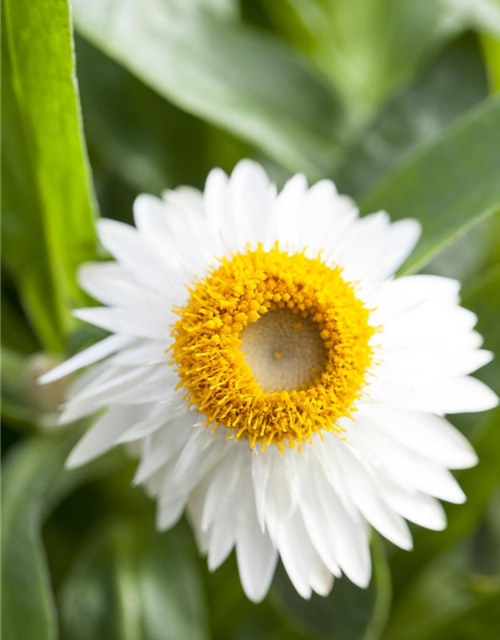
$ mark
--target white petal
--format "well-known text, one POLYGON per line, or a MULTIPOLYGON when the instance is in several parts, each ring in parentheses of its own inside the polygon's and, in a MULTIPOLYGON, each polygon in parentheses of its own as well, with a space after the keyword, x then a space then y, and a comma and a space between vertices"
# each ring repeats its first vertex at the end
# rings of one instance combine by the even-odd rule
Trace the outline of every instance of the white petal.
POLYGON ((271 457, 265 452, 257 452, 252 457, 252 478, 256 504, 257 516, 263 532, 265 529, 265 520, 266 500, 268 484, 271 470, 271 457))
POLYGON ((70 454, 66 463, 68 469, 78 467, 103 454, 109 450, 114 446, 121 435, 136 422, 140 420, 143 414, 140 410, 131 411, 129 407, 114 406, 98 419, 79 441, 70 454))
POLYGON ((392 275, 410 254, 418 241, 421 231, 421 226, 416 220, 406 219, 391 224, 386 212, 380 212, 361 219, 353 229, 351 237, 344 245, 341 252, 336 256, 336 260, 345 267, 345 275, 348 280, 355 280, 362 278, 366 281, 375 281, 382 280, 392 275))
POLYGON ((37 380, 41 384, 45 384, 53 382, 70 374, 82 368, 95 363, 107 357, 131 343, 132 338, 125 336, 115 336, 113 335, 106 338, 72 357, 43 375, 37 380))
POLYGON ((458 346, 452 351, 447 351, 436 349, 403 349, 389 352, 383 356, 383 366, 391 368, 393 376, 398 377, 403 375, 409 378, 423 375, 427 377, 456 377, 469 374, 486 365, 493 359, 493 353, 485 350, 463 350, 458 346))
POLYGON ((361 520, 353 520, 332 488, 316 462, 299 457, 297 464, 298 473, 296 479, 295 489, 299 497, 299 505, 307 531, 320 557, 331 572, 335 575, 339 576, 339 566, 352 582, 363 588, 369 583, 371 571, 371 561, 366 528, 361 520))
POLYGON ((134 203, 134 217, 139 231, 160 254, 168 257, 171 268, 176 269, 181 263, 188 283, 198 273, 202 272, 214 257, 214 252, 210 242, 210 236, 203 212, 200 206, 201 199, 194 207, 190 196, 186 197, 176 192, 170 192, 166 198, 166 202, 152 196, 140 195, 134 203))
MULTIPOLYGON (((235 250, 243 250, 245 246, 245 239, 242 235, 240 227, 231 210, 230 205, 229 180, 226 174, 222 170, 217 168, 212 170, 209 174, 205 185, 204 196, 204 205, 210 227, 213 229, 216 236, 222 238, 235 250)), ((219 243, 222 249, 223 243, 219 243)))
POLYGON ((449 502, 456 503, 461 503, 465 501, 465 496, 456 480, 447 470, 418 454, 407 450, 396 441, 379 431, 374 430, 367 421, 358 420, 348 436, 355 448, 363 454, 365 459, 370 461, 374 468, 378 467, 403 486, 411 490, 415 489, 449 502))
POLYGON ((248 598, 256 603, 260 602, 266 595, 273 577, 278 557, 278 553, 271 543, 271 539, 267 533, 262 533, 258 522, 252 495, 242 496, 245 503, 245 512, 238 530, 236 550, 236 554, 239 573, 243 588, 248 598))
POLYGON ((169 529, 177 523, 181 517, 185 507, 186 501, 186 496, 180 496, 182 497, 177 497, 170 501, 166 500, 161 500, 158 502, 156 518, 156 526, 159 531, 164 531, 169 529))
POLYGON ((166 317, 159 315, 156 317, 141 312, 140 310, 136 311, 104 307, 93 307, 74 310, 72 314, 79 319, 111 332, 128 336, 149 338, 166 341, 169 339, 171 327, 169 322, 170 314, 166 317))
POLYGON ((353 450, 341 440, 337 438, 337 460, 345 477, 351 498, 368 522, 390 541, 404 549, 412 549, 412 537, 405 521, 389 507, 378 491, 374 480, 354 454, 353 450))
POLYGON ((302 213, 302 205, 306 194, 307 186, 307 180, 303 174, 297 174, 287 182, 275 201, 271 211, 269 232, 273 240, 278 240, 282 248, 289 247, 290 251, 295 251, 303 249, 299 232, 300 216, 302 213))
POLYGON ((312 588, 323 595, 328 594, 333 584, 332 575, 323 563, 311 542, 300 514, 297 510, 289 523, 282 528, 279 535, 279 552, 286 571, 298 593, 304 598, 309 599, 312 593, 312 588))
POLYGON ((134 344, 118 353, 110 358, 110 362, 118 366, 139 366, 147 364, 158 364, 160 363, 169 364, 170 359, 166 352, 168 348, 168 341, 147 339, 143 340, 137 340, 134 344))
POLYGON ((161 405, 157 407, 155 413, 134 425, 128 429, 119 437, 118 442, 121 444, 133 442, 145 438, 164 426, 172 417, 172 408, 168 403, 167 406, 161 405))
POLYGON ((430 299, 439 300, 444 304, 458 305, 459 299, 460 283, 456 280, 439 276, 422 274, 397 278, 383 283, 372 295, 373 306, 386 310, 393 317, 403 312, 416 307, 423 302, 430 299))
POLYGON ((238 163, 233 171, 229 181, 232 208, 235 215, 244 230, 246 240, 254 245, 264 240, 269 217, 270 208, 276 193, 275 187, 271 185, 268 177, 261 165, 251 160, 243 160, 238 163))
POLYGON ((408 491, 394 483, 388 482, 383 482, 383 493, 384 497, 390 506, 398 513, 408 520, 423 527, 433 530, 439 531, 445 529, 447 520, 445 512, 442 506, 436 499, 417 491, 413 492, 408 491))
POLYGON ((389 405, 370 403, 359 406, 359 414, 367 417, 380 429, 406 447, 415 451, 442 465, 452 469, 468 468, 474 466, 477 462, 477 456, 468 440, 454 427, 447 420, 433 414, 410 411, 389 405))
POLYGON ((209 570, 214 571, 225 561, 233 549, 235 542, 234 519, 231 513, 225 513, 220 515, 212 527, 209 534, 208 555, 207 561, 209 570))
POLYGON ((98 235, 103 245, 130 274, 148 287, 168 294, 172 287, 182 284, 181 275, 178 268, 169 263, 168 257, 158 254, 154 247, 140 236, 137 230, 131 226, 114 220, 106 219, 99 219, 97 225, 98 235))
POLYGON ((126 309, 135 310, 139 309, 143 312, 167 318, 170 323, 175 317, 171 310, 172 306, 178 303, 183 294, 179 288, 169 297, 164 292, 160 294, 135 281, 116 263, 85 263, 79 267, 78 278, 82 288, 96 299, 109 306, 114 306, 126 309))
MULTIPOLYGON (((140 485, 168 463, 171 463, 169 468, 165 470, 165 475, 172 476, 179 456, 193 432, 193 425, 195 418, 191 413, 171 420, 160 430, 147 437, 143 444, 140 464, 136 471, 133 481, 133 485, 140 485)), ((168 494, 172 497, 177 494, 172 489, 168 494)), ((161 481, 165 484, 165 478, 161 481)), ((194 446, 192 453, 195 454, 194 446)))
POLYGON ((203 507, 201 523, 201 528, 206 531, 217 519, 220 511, 224 508, 225 504, 231 497, 235 490, 240 470, 238 463, 239 458, 228 453, 217 466, 211 475, 208 485, 203 507))
POLYGON ((417 411, 431 412, 436 414, 477 412, 493 408, 498 405, 498 397, 489 387, 477 379, 468 376, 451 379, 433 380, 418 384, 402 379, 398 381, 387 378, 383 378, 381 373, 369 387, 369 394, 374 402, 384 402, 417 411))

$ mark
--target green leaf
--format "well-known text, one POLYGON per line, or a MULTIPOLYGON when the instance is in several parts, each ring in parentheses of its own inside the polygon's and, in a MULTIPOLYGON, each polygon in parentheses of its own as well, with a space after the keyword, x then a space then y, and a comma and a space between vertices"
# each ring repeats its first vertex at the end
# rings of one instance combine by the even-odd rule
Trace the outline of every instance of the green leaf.
POLYGON ((391 598, 391 581, 381 539, 374 533, 372 548, 373 574, 369 587, 365 589, 358 588, 345 577, 335 582, 332 593, 326 598, 314 594, 309 602, 299 596, 282 568, 278 571, 273 584, 272 598, 291 620, 297 623, 298 627, 314 637, 332 640, 375 640, 381 637, 389 614, 391 598))
POLYGON ((55 436, 36 437, 20 445, 6 461, 2 470, 2 635, 10 640, 54 640, 57 636, 56 613, 52 595, 47 565, 40 534, 42 524, 56 504, 72 489, 87 478, 108 469, 110 458, 104 459, 79 470, 69 472, 64 470, 64 464, 68 454, 81 433, 79 429, 72 429, 69 433, 55 436))
POLYGON ((61 601, 63 637, 73 640, 136 640, 204 640, 208 638, 207 615, 195 551, 185 529, 178 527, 165 535, 153 532, 145 525, 141 527, 129 521, 118 521, 105 524, 90 539, 76 565, 62 588, 61 601))
POLYGON ((487 96, 488 90, 484 67, 477 39, 471 33, 457 41, 419 75, 413 83, 389 102, 370 125, 360 134, 357 142, 352 146, 339 170, 335 175, 335 182, 341 192, 357 197, 417 149, 419 145, 426 143, 439 136, 453 121, 487 96))
POLYGON ((402 270, 405 274, 415 272, 427 264, 431 258, 463 234, 474 225, 490 216, 500 208, 500 181, 498 177, 498 150, 500 146, 500 98, 489 99, 462 117, 437 139, 419 150, 385 177, 366 195, 361 199, 361 209, 364 214, 385 208, 393 219, 416 218, 421 222, 423 229, 422 238, 402 270))
POLYGON ((225 129, 260 148, 289 169, 306 171, 313 179, 327 174, 338 159, 343 112, 335 96, 319 77, 293 50, 269 35, 260 33, 254 29, 225 21, 217 14, 190 3, 180 3, 173 0, 77 0, 74 4, 75 23, 80 33, 170 101, 186 111, 225 129))
POLYGON ((34 3, 29 0, 2 0, 2 56, 3 130, 2 163, 3 167, 2 194, 4 255, 29 317, 39 338, 48 349, 56 351, 63 348, 71 319, 69 313, 72 303, 81 296, 74 277, 75 268, 81 261, 94 256, 95 244, 93 220, 95 210, 81 128, 73 55, 71 28, 66 0, 47 0, 42 3, 34 3))

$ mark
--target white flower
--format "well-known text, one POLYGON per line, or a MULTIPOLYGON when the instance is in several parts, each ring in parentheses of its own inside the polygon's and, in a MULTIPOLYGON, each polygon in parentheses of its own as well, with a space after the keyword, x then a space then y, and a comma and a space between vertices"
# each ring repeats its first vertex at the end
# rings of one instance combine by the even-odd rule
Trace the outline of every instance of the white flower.
POLYGON ((202 552, 207 554, 211 571, 219 566, 235 546, 242 586, 250 599, 260 601, 268 591, 279 554, 294 586, 303 597, 329 593, 335 576, 345 575, 364 588, 370 580, 369 525, 404 550, 413 547, 406 519, 431 529, 444 529, 446 519, 438 499, 461 504, 466 498, 449 470, 474 466, 477 457, 466 439, 444 418, 444 414, 481 411, 497 405, 497 396, 469 374, 490 361, 492 353, 480 349, 482 339, 474 329, 476 315, 458 305, 459 282, 427 275, 392 277, 419 239, 420 227, 415 220, 392 223, 384 211, 360 219, 352 201, 337 194, 334 183, 324 180, 309 188, 303 175, 294 176, 279 194, 259 164, 242 160, 229 178, 219 169, 210 172, 204 193, 187 187, 165 193, 163 199, 142 195, 134 203, 136 228, 111 220, 99 220, 100 241, 117 261, 83 265, 79 274, 82 288, 106 306, 77 310, 74 315, 114 334, 44 376, 45 383, 101 360, 74 383, 62 417, 66 423, 105 409, 73 451, 67 464, 79 466, 121 443, 132 443, 140 461, 135 479, 158 502, 157 525, 161 530, 174 526, 186 508, 202 552))

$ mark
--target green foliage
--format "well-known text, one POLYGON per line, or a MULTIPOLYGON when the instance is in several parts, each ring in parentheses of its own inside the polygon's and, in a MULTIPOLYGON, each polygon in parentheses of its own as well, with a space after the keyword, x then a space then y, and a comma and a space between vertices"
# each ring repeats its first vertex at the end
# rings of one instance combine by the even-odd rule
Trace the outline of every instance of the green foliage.
POLYGON ((10 640, 24 640, 29 637, 38 640, 51 640, 57 637, 57 619, 48 570, 41 538, 41 527, 55 505, 76 486, 91 477, 108 469, 109 459, 100 461, 80 470, 69 472, 64 469, 65 460, 81 433, 81 429, 73 429, 68 435, 36 436, 20 446, 4 463, 2 485, 2 634, 10 640))
POLYGON ((134 640, 138 638, 145 640, 204 640, 208 639, 207 616, 195 548, 181 528, 159 537, 151 529, 152 523, 134 523, 127 520, 103 523, 87 542, 76 565, 64 583, 61 598, 63 638, 70 640, 134 640))
POLYGON ((74 67, 71 28, 66 0, 51 0, 41 3, 34 3, 27 0, 2 0, 2 105, 3 129, 2 166, 3 254, 18 287, 28 316, 40 340, 48 350, 59 351, 64 347, 70 326, 69 307, 82 296, 75 282, 75 269, 78 264, 94 255, 95 235, 93 221, 95 206, 89 178, 81 125, 74 67))
POLYGON ((74 4, 75 22, 80 32, 163 96, 185 110, 229 131, 260 148, 291 170, 304 170, 314 178, 326 173, 333 165, 338 155, 343 114, 339 103, 317 75, 290 49, 276 40, 244 26, 227 24, 220 16, 202 6, 165 0, 79 0, 74 4))
POLYGON ((342 192, 358 197, 363 214, 383 207, 394 218, 415 217, 423 224, 422 240, 402 271, 428 270, 464 278, 463 304, 479 315, 478 329, 498 358, 477 374, 499 393, 500 229, 500 100, 489 95, 500 88, 500 4, 494 0, 207 0, 74 0, 76 60, 67 0, 2 0, 3 179, 2 196, 5 271, 2 277, 2 444, 7 453, 2 472, 2 632, 10 640, 164 640, 361 640, 473 640, 493 636, 500 623, 499 411, 480 417, 456 416, 457 425, 473 440, 481 461, 476 468, 459 473, 468 504, 447 506, 448 528, 440 533, 413 527, 415 551, 402 552, 374 537, 372 547, 374 575, 368 590, 359 590, 346 579, 337 580, 330 597, 301 600, 280 566, 268 597, 259 606, 249 602, 242 591, 233 554, 213 575, 208 572, 185 521, 164 535, 154 532, 154 507, 142 491, 129 489, 131 467, 118 452, 77 471, 67 472, 63 463, 82 430, 74 425, 65 433, 51 433, 46 419, 57 393, 33 383, 37 351, 72 352, 98 335, 75 327, 69 316, 72 307, 84 302, 73 275, 80 262, 95 258, 94 198, 87 160, 88 149, 99 204, 105 216, 130 221, 134 195, 187 184, 200 187, 213 165, 229 171, 242 156, 256 157, 280 185, 292 172, 303 171, 312 180, 333 176, 342 192))

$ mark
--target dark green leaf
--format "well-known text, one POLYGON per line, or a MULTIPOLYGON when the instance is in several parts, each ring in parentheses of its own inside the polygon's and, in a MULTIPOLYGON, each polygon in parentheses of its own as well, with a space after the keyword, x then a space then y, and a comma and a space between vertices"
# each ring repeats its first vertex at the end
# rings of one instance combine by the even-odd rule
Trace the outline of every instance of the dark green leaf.
POLYGON ((500 208, 499 152, 500 144, 500 98, 491 98, 462 117, 437 139, 418 151, 386 176, 361 201, 362 212, 367 213, 383 209, 387 210, 393 219, 416 218, 421 222, 423 229, 422 238, 413 254, 402 269, 402 273, 411 273, 423 267, 435 255, 477 223, 487 218, 500 208))
POLYGON ((456 42, 435 61, 407 88, 387 104, 374 121, 360 134, 358 142, 351 148, 335 179, 340 192, 357 197, 421 145, 439 136, 454 120, 487 96, 487 82, 477 40, 470 34, 456 42))
POLYGON ((375 534, 372 547, 373 573, 371 583, 367 589, 360 589, 344 577, 336 582, 330 595, 326 598, 314 594, 309 602, 301 598, 297 593, 282 568, 278 572, 274 582, 272 595, 281 609, 301 628, 312 636, 332 640, 375 640, 381 636, 389 615, 391 596, 391 582, 383 547, 379 538, 375 534))
POLYGON ((42 3, 34 3, 29 0, 2 0, 2 103, 3 131, 2 162, 3 168, 2 193, 4 257, 9 264, 24 305, 39 338, 49 350, 61 350, 70 324, 69 308, 81 294, 74 279, 75 267, 83 260, 93 256, 95 243, 93 221, 94 205, 82 135, 73 59, 71 28, 66 0, 48 0, 42 3))
POLYGON ((68 640, 137 640, 204 640, 208 638, 207 617, 195 550, 185 530, 179 527, 166 534, 153 533, 147 526, 141 528, 128 521, 121 521, 103 526, 88 543, 69 578, 63 586, 61 604, 62 609, 63 637, 68 640))
POLYGON ((314 178, 328 173, 338 158, 342 111, 332 92, 293 50, 271 37, 250 28, 229 23, 199 6, 170 0, 77 0, 74 5, 76 26, 84 36, 177 106, 233 133, 268 153, 281 164, 293 170, 303 170, 314 178))

